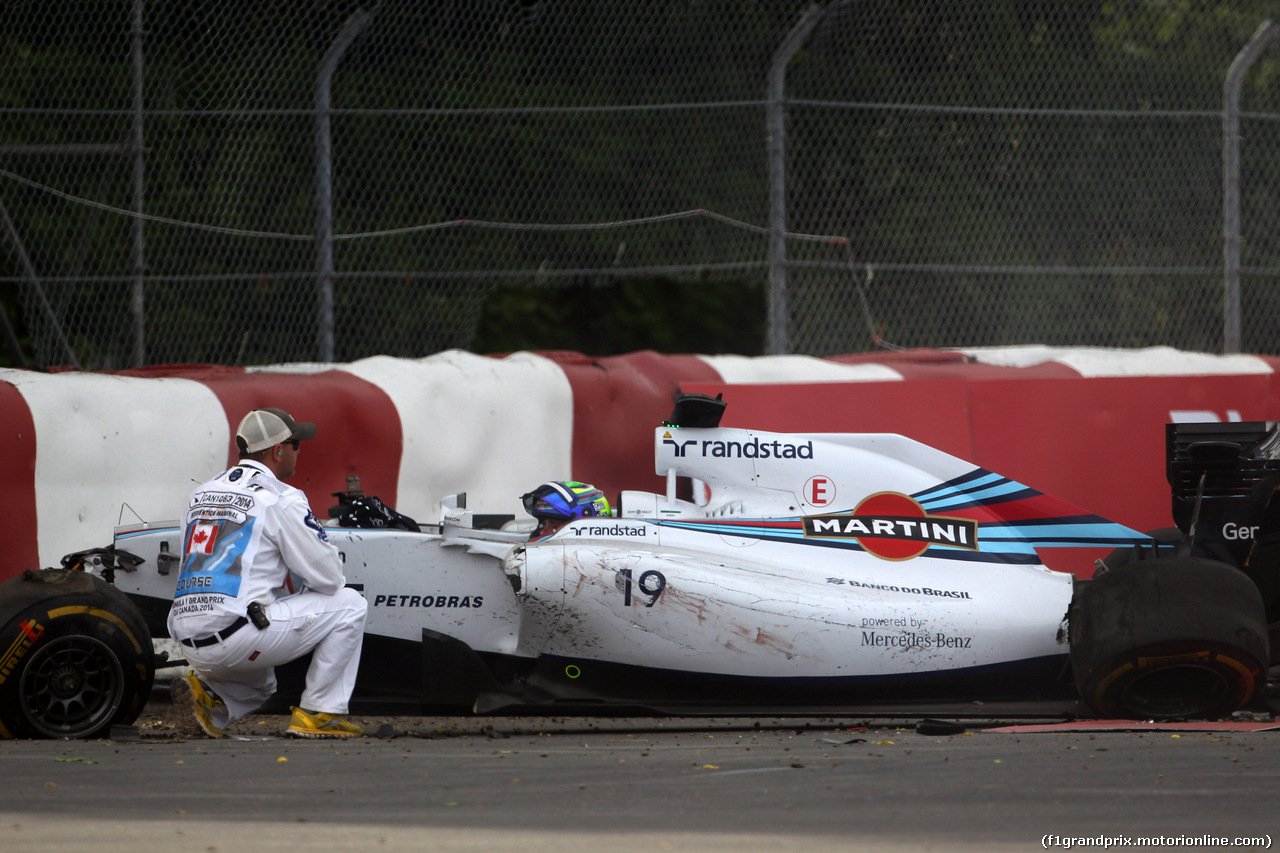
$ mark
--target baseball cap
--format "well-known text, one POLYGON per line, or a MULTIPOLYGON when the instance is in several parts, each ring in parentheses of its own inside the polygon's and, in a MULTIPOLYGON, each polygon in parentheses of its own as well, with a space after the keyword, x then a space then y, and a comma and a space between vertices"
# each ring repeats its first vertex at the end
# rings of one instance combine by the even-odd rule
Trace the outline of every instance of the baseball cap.
POLYGON ((314 423, 298 423, 284 410, 272 407, 250 411, 242 420, 237 429, 237 438, 244 442, 245 452, 255 453, 288 440, 304 440, 314 438, 316 434, 316 427, 314 423))

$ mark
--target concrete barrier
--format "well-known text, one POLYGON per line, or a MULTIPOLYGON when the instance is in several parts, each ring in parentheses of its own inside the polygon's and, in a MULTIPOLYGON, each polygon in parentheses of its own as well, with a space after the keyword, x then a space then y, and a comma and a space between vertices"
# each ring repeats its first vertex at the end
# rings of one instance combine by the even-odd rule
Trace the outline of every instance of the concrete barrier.
MULTIPOLYGON (((646 351, 601 359, 563 351, 490 357, 451 351, 420 359, 373 358, 342 365, 295 364, 245 369, 195 365, 164 366, 109 374, 0 370, 0 481, 6 496, 0 531, 9 547, 0 578, 58 562, 65 553, 108 543, 119 522, 178 518, 191 487, 234 461, 233 427, 250 408, 275 405, 319 426, 318 438, 304 446, 295 479, 322 517, 350 476, 410 517, 434 519, 443 496, 466 490, 471 508, 480 513, 517 514, 520 494, 544 480, 573 477, 595 483, 611 495, 624 488, 662 489, 653 468, 651 431, 670 411, 674 392, 723 393, 729 404, 724 424, 782 431, 897 431, 1140 530, 1170 525, 1163 445, 1164 424, 1170 420, 1280 420, 1275 383, 1277 358, 1179 352, 1168 349, 1123 350, 1012 348, 857 354, 830 358, 664 355, 646 351)), ((1087 575, 1091 561, 1048 562, 1087 575)))

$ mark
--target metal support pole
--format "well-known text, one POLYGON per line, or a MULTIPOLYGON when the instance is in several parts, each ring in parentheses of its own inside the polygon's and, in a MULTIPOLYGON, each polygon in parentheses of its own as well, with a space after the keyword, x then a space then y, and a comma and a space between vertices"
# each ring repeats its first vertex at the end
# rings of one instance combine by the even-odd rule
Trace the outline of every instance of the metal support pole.
POLYGON ((826 11, 817 4, 810 7, 776 50, 771 64, 768 81, 767 137, 770 179, 769 191, 770 235, 768 270, 768 330, 767 353, 772 354, 790 353, 788 292, 786 250, 786 170, 785 147, 785 73, 789 61, 804 43, 826 11))
POLYGON ((333 363, 335 350, 334 333, 332 171, 331 128, 330 120, 331 100, 331 78, 343 56, 373 16, 361 8, 353 14, 326 53, 319 69, 316 88, 317 207, 316 232, 317 267, 317 343, 320 362, 333 363))
POLYGON ((1259 28, 1231 65, 1224 86, 1223 126, 1224 130, 1223 178, 1224 186, 1224 330, 1223 353, 1239 353, 1241 344, 1240 258, 1241 254, 1240 218, 1239 100, 1243 77, 1270 41, 1280 34, 1279 30, 1268 19, 1259 28))
POLYGON ((133 121, 132 136, 134 217, 132 226, 133 236, 133 281, 130 308, 133 324, 132 367, 143 367, 146 362, 145 274, 146 270, 144 225, 145 165, 143 107, 144 103, 143 18, 144 0, 134 0, 132 43, 133 121))

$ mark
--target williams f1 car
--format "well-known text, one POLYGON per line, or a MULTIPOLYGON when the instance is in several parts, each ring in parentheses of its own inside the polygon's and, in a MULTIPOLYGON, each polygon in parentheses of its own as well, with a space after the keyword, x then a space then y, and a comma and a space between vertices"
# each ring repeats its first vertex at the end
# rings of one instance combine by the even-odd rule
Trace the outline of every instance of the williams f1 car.
MULTIPOLYGON (((479 525, 460 495, 448 501, 438 524, 415 529, 332 526, 327 533, 344 555, 346 579, 367 598, 370 614, 352 713, 521 713, 786 715, 898 711, 983 716, 1046 702, 1051 714, 1159 719, 1221 717, 1259 700, 1270 662, 1266 612, 1256 573, 1194 544, 1201 508, 1230 492, 1231 473, 1199 478, 1200 494, 1186 501, 1177 536, 1142 534, 908 438, 889 434, 785 434, 719 427, 723 400, 679 394, 672 417, 654 431, 655 472, 666 477, 666 493, 622 492, 611 516, 576 518, 546 536, 479 525), (1046 568, 1036 548, 1114 547, 1116 551, 1089 581, 1046 568)), ((149 638, 161 638, 183 558, 183 531, 174 521, 119 527, 110 546, 67 556, 63 568, 27 573, 0 586, 0 735, 82 737, 138 716, 158 666, 149 638)), ((1181 442, 1179 453, 1230 467, 1271 468, 1259 446, 1276 432, 1260 424, 1256 436, 1181 442)), ((280 707, 300 685, 306 661, 280 671, 280 707)))

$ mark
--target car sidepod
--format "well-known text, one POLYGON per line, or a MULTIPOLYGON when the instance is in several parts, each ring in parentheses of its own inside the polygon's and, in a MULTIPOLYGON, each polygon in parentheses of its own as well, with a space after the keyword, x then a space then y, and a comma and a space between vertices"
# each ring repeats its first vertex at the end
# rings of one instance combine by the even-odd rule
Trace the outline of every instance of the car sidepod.
POLYGON ((825 707, 899 699, 960 701, 1060 693, 1067 649, 1063 623, 1072 593, 1071 577, 1036 566, 995 562, 958 567, 949 561, 924 558, 896 563, 841 549, 726 535, 711 524, 701 529, 644 521, 608 524, 584 520, 573 523, 549 540, 533 543, 508 559, 521 607, 521 654, 540 660, 533 681, 539 692, 570 700, 630 703, 669 708, 706 706, 825 707))

